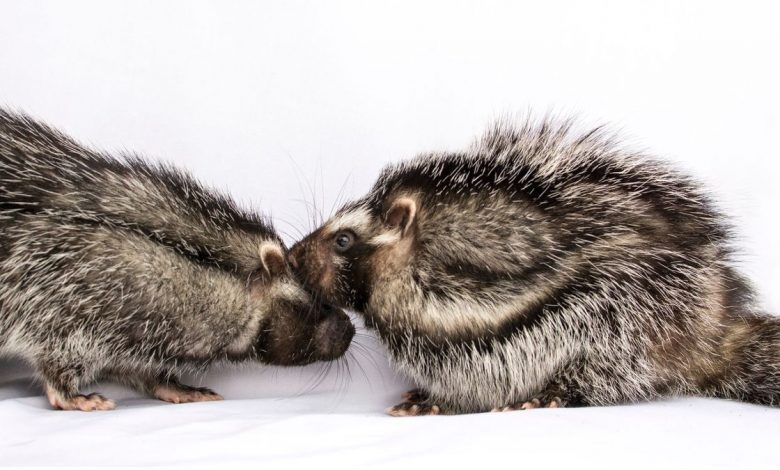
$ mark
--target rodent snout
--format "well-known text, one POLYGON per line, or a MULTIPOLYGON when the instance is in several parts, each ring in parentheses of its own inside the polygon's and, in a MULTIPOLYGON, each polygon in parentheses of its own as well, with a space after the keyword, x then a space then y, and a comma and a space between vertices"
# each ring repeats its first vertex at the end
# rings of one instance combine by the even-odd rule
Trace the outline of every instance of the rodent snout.
POLYGON ((325 361, 339 358, 345 353, 349 346, 355 333, 355 329, 347 314, 341 310, 330 306, 323 306, 323 309, 327 316, 316 328, 315 336, 317 355, 317 359, 325 361))
POLYGON ((304 251, 302 243, 298 243, 291 248, 287 256, 287 260, 291 267, 295 270, 300 269, 303 265, 303 259, 302 261, 304 251))
POLYGON ((287 255, 287 261, 297 279, 309 289, 322 295, 324 299, 328 300, 326 292, 328 266, 329 260, 323 254, 316 242, 307 238, 295 244, 289 251, 287 255))
POLYGON ((296 258, 293 254, 293 252, 289 253, 287 258, 288 262, 293 269, 295 270, 299 269, 299 264, 296 258))

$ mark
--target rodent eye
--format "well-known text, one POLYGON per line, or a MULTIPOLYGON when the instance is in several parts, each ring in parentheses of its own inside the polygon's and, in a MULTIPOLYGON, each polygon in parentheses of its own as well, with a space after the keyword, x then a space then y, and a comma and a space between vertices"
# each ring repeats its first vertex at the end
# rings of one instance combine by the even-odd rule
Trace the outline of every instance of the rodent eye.
POLYGON ((334 238, 334 244, 336 251, 340 252, 344 252, 348 250, 354 243, 355 237, 353 233, 347 231, 343 231, 336 234, 334 238))

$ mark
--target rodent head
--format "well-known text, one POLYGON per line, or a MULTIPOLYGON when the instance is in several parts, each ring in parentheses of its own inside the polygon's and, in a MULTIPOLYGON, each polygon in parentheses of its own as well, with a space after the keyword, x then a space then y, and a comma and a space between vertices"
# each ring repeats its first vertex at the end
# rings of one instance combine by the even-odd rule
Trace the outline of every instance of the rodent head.
POLYGON ((392 279, 407 267, 412 256, 418 203, 415 195, 399 195, 386 203, 372 204, 366 200, 355 202, 344 207, 324 225, 293 246, 288 257, 290 263, 303 282, 328 303, 364 312, 375 285, 382 285, 384 281, 392 279))
POLYGON ((255 353, 262 362, 278 365, 304 365, 312 362, 332 360, 343 355, 351 343, 355 330, 347 314, 341 310, 321 303, 299 284, 291 272, 285 258, 285 254, 282 247, 275 243, 265 243, 261 251, 262 266, 253 273, 249 281, 251 302, 261 306, 266 313, 259 326, 257 336, 253 339, 247 338, 247 342, 252 342, 255 353))
POLYGON ((543 304, 549 292, 534 287, 536 278, 546 276, 550 281, 545 285, 555 288, 562 274, 549 267, 557 234, 547 215, 523 194, 508 187, 497 187, 484 181, 501 181, 502 174, 491 160, 467 158, 456 155, 427 156, 387 169, 366 197, 343 207, 321 227, 293 246, 288 259, 301 280, 327 302, 364 313, 367 326, 375 327, 383 334, 392 330, 403 334, 418 332, 447 339, 481 337, 512 328, 512 323, 518 321, 517 313, 543 304))

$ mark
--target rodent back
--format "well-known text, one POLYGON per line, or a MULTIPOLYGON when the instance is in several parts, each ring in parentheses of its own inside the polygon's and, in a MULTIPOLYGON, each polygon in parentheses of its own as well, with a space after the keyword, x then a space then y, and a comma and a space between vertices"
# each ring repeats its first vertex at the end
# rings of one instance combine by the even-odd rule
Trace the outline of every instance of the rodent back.
POLYGON ((84 147, 66 135, 26 116, 0 110, 0 179, 5 189, 0 195, 4 210, 19 212, 44 212, 77 220, 109 225, 137 232, 169 246, 195 261, 237 273, 245 278, 260 267, 258 260, 261 247, 266 241, 283 248, 283 244, 268 220, 253 212, 240 209, 233 200, 203 186, 181 170, 163 164, 152 164, 136 156, 128 155, 121 159, 84 147))

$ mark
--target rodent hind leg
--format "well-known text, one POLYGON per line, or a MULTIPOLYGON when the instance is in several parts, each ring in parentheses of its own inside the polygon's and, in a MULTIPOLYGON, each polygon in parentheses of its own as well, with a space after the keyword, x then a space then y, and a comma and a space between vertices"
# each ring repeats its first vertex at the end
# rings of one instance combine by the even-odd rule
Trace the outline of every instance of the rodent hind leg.
POLYGON ((100 411, 111 410, 115 408, 115 402, 98 393, 94 393, 86 395, 78 393, 78 385, 80 381, 80 377, 76 368, 67 368, 45 367, 42 371, 45 380, 44 387, 46 396, 50 404, 54 409, 63 410, 96 411, 100 411))
POLYGON ((196 387, 183 384, 176 378, 168 376, 162 379, 151 381, 147 384, 147 389, 149 394, 160 400, 177 404, 210 401, 218 401, 223 400, 223 397, 209 388, 201 387, 196 387))
POLYGON ((215 401, 224 399, 218 394, 207 388, 189 386, 181 383, 177 374, 163 368, 158 368, 154 370, 136 370, 131 369, 114 369, 105 373, 105 377, 131 387, 139 392, 163 401, 174 403, 186 403, 204 401, 215 401))

